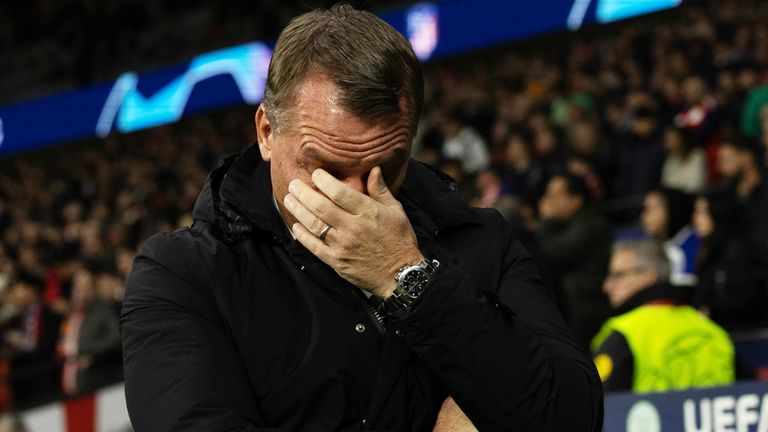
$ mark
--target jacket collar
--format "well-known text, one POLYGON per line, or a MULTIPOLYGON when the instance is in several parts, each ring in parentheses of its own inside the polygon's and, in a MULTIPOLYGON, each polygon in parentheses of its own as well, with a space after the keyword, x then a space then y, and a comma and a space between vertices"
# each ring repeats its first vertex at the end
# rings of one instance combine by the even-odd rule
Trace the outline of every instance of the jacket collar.
MULTIPOLYGON (((218 225, 227 239, 238 240, 258 230, 270 233, 277 240, 286 241, 285 226, 274 205, 270 173, 270 165, 262 160, 257 143, 240 153, 226 157, 219 166, 210 173, 195 205, 194 219, 218 225)), ((422 163, 410 160, 405 181, 397 197, 412 220, 416 218, 429 225, 434 225, 435 231, 443 231, 463 226, 481 224, 480 219, 456 192, 456 185, 447 175, 422 163)))
POLYGON ((641 290, 628 299, 625 303, 616 308, 616 315, 622 314, 648 303, 662 301, 677 304, 681 304, 685 303, 687 293, 686 288, 672 285, 668 283, 660 283, 641 290))

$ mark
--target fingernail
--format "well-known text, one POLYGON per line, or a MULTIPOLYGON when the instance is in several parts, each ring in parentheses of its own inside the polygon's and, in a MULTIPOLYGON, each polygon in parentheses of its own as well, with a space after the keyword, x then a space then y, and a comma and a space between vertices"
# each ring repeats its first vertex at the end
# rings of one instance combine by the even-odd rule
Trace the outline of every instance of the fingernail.
POLYGON ((294 201, 294 199, 293 195, 289 193, 285 196, 284 201, 285 205, 288 206, 292 205, 294 201))
POLYGON ((288 188, 289 192, 294 193, 296 192, 297 184, 298 180, 293 180, 289 183, 288 188))
POLYGON ((315 182, 317 179, 321 174, 321 169, 316 169, 312 174, 312 178, 315 182))

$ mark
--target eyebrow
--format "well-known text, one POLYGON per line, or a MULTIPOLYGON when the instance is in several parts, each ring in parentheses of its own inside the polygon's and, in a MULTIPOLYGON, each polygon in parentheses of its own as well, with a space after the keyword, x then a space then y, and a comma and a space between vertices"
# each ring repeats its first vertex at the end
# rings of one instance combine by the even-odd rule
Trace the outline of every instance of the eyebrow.
MULTIPOLYGON (((301 151, 302 151, 304 155, 325 166, 332 166, 334 163, 325 158, 323 154, 321 154, 315 146, 304 146, 301 151)), ((402 159, 407 153, 407 149, 403 147, 397 147, 392 150, 390 155, 380 161, 377 165, 382 166, 402 159)), ((353 160, 356 165, 360 163, 366 158, 361 158, 353 160)))

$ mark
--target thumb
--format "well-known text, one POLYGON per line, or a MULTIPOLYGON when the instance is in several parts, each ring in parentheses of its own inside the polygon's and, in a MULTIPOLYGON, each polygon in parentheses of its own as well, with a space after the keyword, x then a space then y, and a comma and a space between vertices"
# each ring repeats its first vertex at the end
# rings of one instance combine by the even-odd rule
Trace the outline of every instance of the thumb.
POLYGON ((385 182, 379 166, 375 166, 371 171, 368 180, 367 188, 370 197, 379 202, 384 204, 388 204, 395 200, 385 182))

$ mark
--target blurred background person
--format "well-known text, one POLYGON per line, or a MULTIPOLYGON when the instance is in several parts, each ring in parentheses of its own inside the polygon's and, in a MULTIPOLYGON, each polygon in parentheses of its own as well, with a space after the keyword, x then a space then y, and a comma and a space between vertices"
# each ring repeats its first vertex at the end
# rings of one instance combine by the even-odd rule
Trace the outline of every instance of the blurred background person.
POLYGON ((50 309, 42 300, 41 289, 42 282, 34 276, 20 271, 13 281, 4 299, 4 308, 9 309, 4 326, 4 341, 10 360, 10 373, 14 408, 21 409, 54 399, 58 394, 57 377, 59 373, 59 366, 54 357, 55 347, 62 318, 50 309))
POLYGON ((677 189, 688 193, 695 194, 701 191, 707 183, 707 172, 706 155, 702 149, 695 146, 690 132, 673 126, 665 128, 663 141, 666 154, 662 168, 661 185, 671 189, 677 189))
POLYGON ((728 190, 713 189, 696 198, 693 216, 693 224, 697 234, 701 239, 701 245, 697 259, 697 272, 699 276, 699 282, 694 295, 694 304, 715 321, 730 331, 754 328, 766 324, 766 292, 764 268, 749 236, 749 229, 743 208, 736 197, 728 190))
POLYGON ((498 166, 503 188, 503 194, 519 198, 523 202, 534 205, 543 192, 546 185, 543 169, 533 157, 533 147, 528 138, 523 133, 510 133, 505 142, 503 157, 498 166))
POLYGON ((636 110, 630 123, 630 129, 621 138, 618 144, 617 184, 619 196, 643 195, 659 186, 662 165, 664 158, 664 148, 660 137, 657 114, 653 109, 643 106, 636 110))
POLYGON ((582 179, 573 175, 566 174, 553 177, 548 183, 546 192, 539 202, 539 211, 540 219, 536 233, 538 240, 538 255, 548 268, 557 269, 566 307, 565 317, 578 343, 587 351, 591 340, 610 313, 608 302, 601 288, 608 266, 612 236, 610 225, 590 203, 587 188, 582 179))
POLYGON ((465 173, 472 175, 477 173, 488 166, 490 162, 490 153, 487 145, 482 136, 478 134, 476 130, 464 120, 464 115, 458 110, 454 110, 446 116, 442 123, 442 132, 444 137, 444 141, 442 149, 442 156, 447 159, 457 159, 462 161, 462 166, 465 173))
POLYGON ((678 291, 668 284, 669 266, 665 254, 659 244, 652 239, 621 241, 615 244, 604 288, 617 315, 606 322, 592 342, 594 359, 606 391, 620 391, 649 392, 686 389, 731 384, 735 378, 735 358, 733 345, 726 331, 690 306, 682 304, 678 291))
POLYGON ((762 256, 768 254, 768 179, 766 179, 765 167, 761 165, 757 150, 750 142, 740 138, 733 137, 721 142, 718 151, 718 165, 719 171, 722 175, 722 185, 735 195, 746 210, 747 221, 751 230, 750 235, 762 256))
POLYGON ((640 219, 643 229, 647 236, 661 243, 671 265, 669 281, 672 285, 690 287, 688 294, 692 296, 692 289, 697 285, 696 264, 700 241, 691 223, 695 197, 682 191, 665 188, 648 193, 645 197, 643 208, 640 219))
POLYGON ((91 271, 84 267, 77 270, 74 274, 72 292, 72 309, 62 325, 59 354, 64 362, 61 377, 61 386, 64 393, 69 396, 75 396, 89 392, 119 379, 121 366, 118 361, 120 354, 120 339, 118 319, 110 305, 98 296, 96 282, 91 271))

